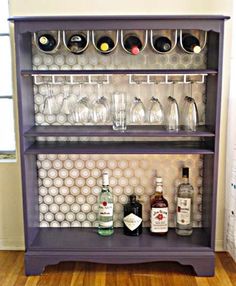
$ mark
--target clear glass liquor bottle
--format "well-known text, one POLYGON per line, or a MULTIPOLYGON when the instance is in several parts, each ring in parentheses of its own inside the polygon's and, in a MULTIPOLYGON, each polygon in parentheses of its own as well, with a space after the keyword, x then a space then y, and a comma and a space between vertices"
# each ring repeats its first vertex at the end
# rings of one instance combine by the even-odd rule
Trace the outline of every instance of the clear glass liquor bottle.
POLYGON ((179 235, 184 236, 188 236, 192 234, 193 229, 192 225, 193 209, 193 195, 194 191, 193 187, 189 182, 189 168, 184 168, 183 167, 182 172, 183 183, 181 183, 178 187, 177 191, 176 206, 177 206, 176 211, 176 233, 179 235))
POLYGON ((98 204, 99 202, 98 224, 99 222, 98 230, 98 234, 102 235, 103 236, 108 236, 112 235, 114 231, 113 228, 113 202, 112 193, 110 192, 109 185, 109 177, 108 173, 103 173, 103 176, 102 189, 99 195, 98 204))

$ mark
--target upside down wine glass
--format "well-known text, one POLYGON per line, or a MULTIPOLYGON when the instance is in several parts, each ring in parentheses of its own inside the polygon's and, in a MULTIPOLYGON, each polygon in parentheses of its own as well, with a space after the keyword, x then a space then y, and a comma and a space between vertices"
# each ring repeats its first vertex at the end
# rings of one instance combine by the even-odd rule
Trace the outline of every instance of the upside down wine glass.
POLYGON ((177 102, 175 98, 174 97, 175 87, 175 83, 173 83, 171 89, 171 94, 168 98, 167 118, 167 130, 172 131, 178 131, 179 129, 179 110, 177 102))
POLYGON ((196 103, 192 95, 193 82, 191 82, 190 85, 190 96, 185 96, 184 100, 184 104, 183 108, 182 117, 183 126, 185 130, 193 131, 197 131, 196 130, 198 123, 198 111, 196 103))

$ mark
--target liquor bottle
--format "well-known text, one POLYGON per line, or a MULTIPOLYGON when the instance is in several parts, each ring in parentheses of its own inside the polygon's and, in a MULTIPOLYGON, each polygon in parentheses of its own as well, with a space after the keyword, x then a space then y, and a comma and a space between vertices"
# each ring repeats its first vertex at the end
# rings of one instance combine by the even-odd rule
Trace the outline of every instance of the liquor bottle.
POLYGON ((101 36, 97 41, 96 46, 97 44, 97 48, 101 51, 99 52, 106 54, 110 52, 114 47, 114 42, 111 37, 107 36, 101 36))
POLYGON ((70 37, 67 43, 67 46, 72 53, 77 54, 81 53, 83 51, 87 44, 87 40, 85 35, 81 33, 77 34, 75 34, 70 37))
POLYGON ((182 44, 185 50, 187 50, 189 52, 196 53, 200 53, 201 51, 200 43, 198 38, 197 38, 191 34, 187 33, 188 34, 183 34, 182 37, 182 44))
POLYGON ((38 45, 41 50, 47 52, 49 52, 55 49, 56 45, 56 41, 54 37, 52 36, 54 35, 48 34, 42 34, 44 35, 40 35, 38 39, 38 45))
POLYGON ((176 232, 178 235, 185 236, 191 235, 193 230, 192 227, 192 217, 193 195, 193 191, 194 191, 192 186, 189 182, 189 168, 183 168, 182 171, 183 183, 182 183, 178 186, 177 193, 177 199, 176 220, 176 232))
POLYGON ((131 236, 137 236, 141 234, 142 232, 142 205, 136 200, 136 196, 134 195, 132 195, 129 197, 130 201, 124 207, 124 220, 123 218, 124 224, 124 234, 131 236))
POLYGON ((103 173, 102 182, 102 189, 99 195, 99 199, 98 201, 99 205, 98 224, 99 222, 98 230, 98 234, 102 235, 103 236, 108 236, 113 234, 113 202, 112 193, 110 192, 109 185, 109 177, 108 173, 103 173))
POLYGON ((167 200, 163 197, 163 181, 161 177, 157 177, 156 180, 156 191, 154 196, 151 200, 151 226, 150 231, 155 234, 163 235, 167 233, 168 231, 168 204, 167 200))
POLYGON ((154 41, 153 45, 156 50, 160 52, 166 52, 170 51, 170 50, 172 46, 171 40, 168 38, 164 36, 160 36, 162 37, 158 37, 154 38, 154 41))
POLYGON ((136 55, 140 53, 140 51, 142 48, 142 43, 138 36, 134 34, 128 34, 124 39, 124 45, 125 49, 131 53, 132 55, 136 55))

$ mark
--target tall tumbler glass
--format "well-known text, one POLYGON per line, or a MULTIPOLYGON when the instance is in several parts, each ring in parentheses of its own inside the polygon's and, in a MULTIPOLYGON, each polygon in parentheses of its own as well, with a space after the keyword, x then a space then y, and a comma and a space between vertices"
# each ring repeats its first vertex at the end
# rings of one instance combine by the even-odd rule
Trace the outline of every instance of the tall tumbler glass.
POLYGON ((112 94, 112 110, 113 126, 113 130, 122 131, 126 130, 127 126, 126 125, 126 121, 127 103, 127 98, 125 93, 121 92, 116 92, 112 94))

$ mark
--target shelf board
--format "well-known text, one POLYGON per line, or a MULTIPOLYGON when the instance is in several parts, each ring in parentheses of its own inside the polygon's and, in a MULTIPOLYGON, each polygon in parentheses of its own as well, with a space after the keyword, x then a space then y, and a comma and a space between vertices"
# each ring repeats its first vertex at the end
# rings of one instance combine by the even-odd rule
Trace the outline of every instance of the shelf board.
POLYGON ((115 228, 113 236, 106 237, 98 236, 96 228, 39 228, 38 232, 33 242, 29 248, 30 250, 49 251, 61 251, 94 252, 129 252, 150 252, 154 253, 157 252, 180 251, 208 251, 210 247, 210 243, 209 234, 203 229, 195 228, 192 235, 188 237, 182 237, 177 235, 174 229, 169 229, 168 234, 162 237, 153 235, 150 233, 148 228, 144 228, 143 232, 140 236, 136 237, 127 236, 123 234, 123 228, 115 228))
POLYGON ((126 131, 114 131, 111 126, 81 126, 34 126, 23 134, 26 137, 38 137, 36 136, 50 137, 54 136, 56 137, 60 136, 67 137, 78 137, 82 136, 89 137, 213 137, 216 135, 212 132, 210 132, 206 126, 199 126, 196 131, 192 132, 192 131, 181 130, 177 132, 171 132, 166 130, 165 126, 144 125, 142 126, 128 126, 126 131))
POLYGON ((137 141, 123 142, 109 142, 105 141, 81 142, 63 142, 61 141, 53 142, 35 141, 29 148, 25 150, 25 154, 214 154, 213 149, 209 147, 207 143, 203 141, 161 141, 155 142, 151 141, 141 142, 137 141))
POLYGON ((176 75, 187 74, 217 74, 217 70, 215 69, 171 69, 173 70, 167 69, 115 69, 117 70, 111 69, 97 70, 93 69, 95 70, 22 70, 21 73, 23 76, 40 75, 65 75, 96 74, 155 74, 159 75, 166 74, 172 75, 178 74, 176 75))

